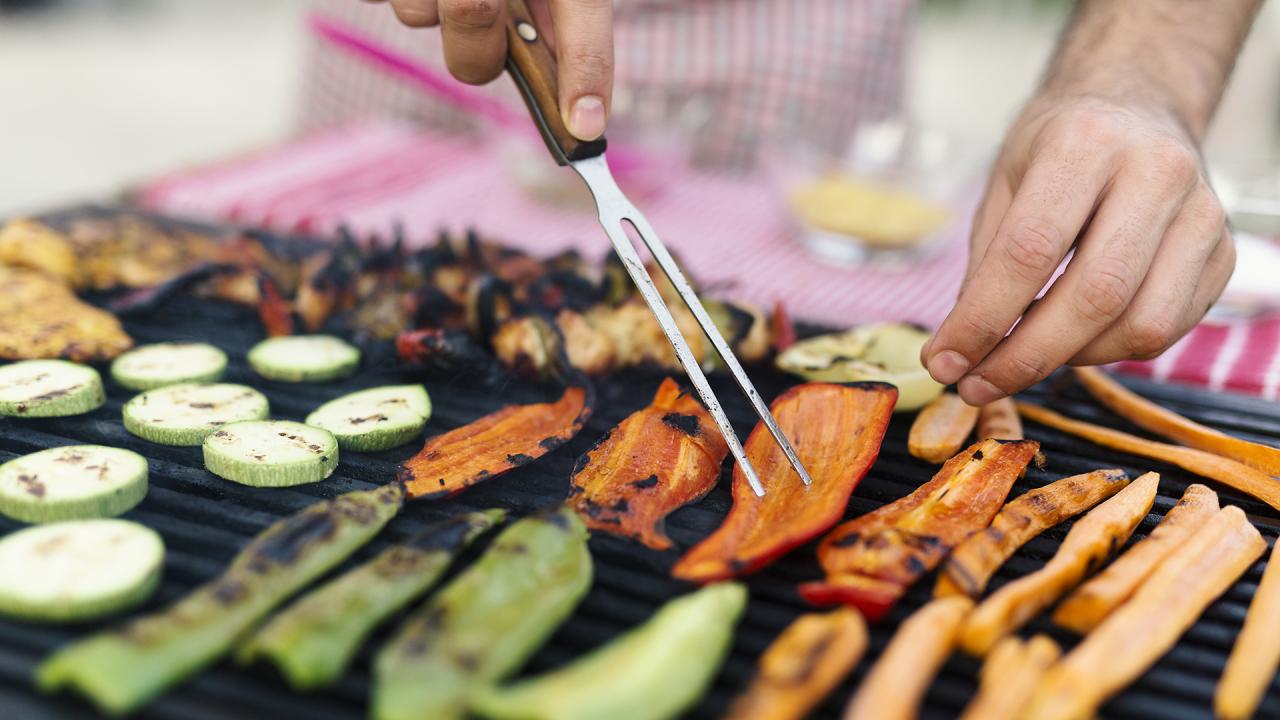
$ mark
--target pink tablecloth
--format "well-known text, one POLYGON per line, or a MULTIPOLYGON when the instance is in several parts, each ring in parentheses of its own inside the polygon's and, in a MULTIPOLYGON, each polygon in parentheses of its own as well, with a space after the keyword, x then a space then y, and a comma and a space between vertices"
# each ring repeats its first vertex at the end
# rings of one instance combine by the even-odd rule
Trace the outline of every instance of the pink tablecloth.
MULTIPOLYGON (((404 222, 413 241, 426 242, 441 228, 475 227, 485 234, 536 253, 550 253, 572 247, 592 256, 603 255, 608 245, 589 210, 554 207, 533 198, 513 180, 500 153, 492 147, 392 123, 374 122, 328 131, 217 166, 178 173, 145 186, 138 196, 145 206, 168 213, 327 234, 344 222, 360 233, 389 234, 395 221, 404 222)), ((676 168, 662 176, 662 191, 639 202, 649 220, 702 284, 717 287, 722 295, 766 303, 782 301, 796 317, 840 326, 879 320, 903 320, 936 327, 949 309, 960 283, 966 252, 967 223, 957 221, 929 260, 903 268, 834 266, 815 259, 796 239, 774 191, 763 181, 725 179, 676 168)), ((1203 325, 1154 363, 1123 363, 1123 371, 1276 398, 1280 381, 1280 316, 1259 320, 1203 325)))

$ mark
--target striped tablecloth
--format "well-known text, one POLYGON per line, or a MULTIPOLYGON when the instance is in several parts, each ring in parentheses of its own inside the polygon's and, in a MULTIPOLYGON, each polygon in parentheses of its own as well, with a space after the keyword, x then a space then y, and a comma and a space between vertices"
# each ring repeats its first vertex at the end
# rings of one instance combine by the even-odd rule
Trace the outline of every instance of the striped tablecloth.
MULTIPOLYGON (((368 122, 323 132, 215 166, 179 172, 141 187, 137 200, 146 207, 174 214, 325 234, 344 222, 360 233, 389 235, 395 222, 404 222, 412 241, 427 242, 441 229, 477 228, 486 235, 542 255, 573 247, 590 256, 602 256, 608 246, 587 204, 551 204, 535 198, 512 179, 510 153, 499 147, 388 122, 368 122)), ((880 320, 902 320, 935 327, 949 310, 960 284, 966 257, 967 222, 958 222, 940 238, 929 259, 907 266, 835 266, 818 260, 799 242, 775 191, 766 181, 734 179, 701 174, 675 166, 663 166, 659 192, 649 193, 639 204, 670 247, 704 285, 715 287, 720 295, 766 304, 781 301, 796 317, 841 326, 880 320)), ((1120 363, 1123 372, 1276 398, 1280 390, 1280 312, 1257 319, 1205 322, 1153 363, 1120 363)), ((965 217, 969 209, 959 208, 956 217, 965 217)))

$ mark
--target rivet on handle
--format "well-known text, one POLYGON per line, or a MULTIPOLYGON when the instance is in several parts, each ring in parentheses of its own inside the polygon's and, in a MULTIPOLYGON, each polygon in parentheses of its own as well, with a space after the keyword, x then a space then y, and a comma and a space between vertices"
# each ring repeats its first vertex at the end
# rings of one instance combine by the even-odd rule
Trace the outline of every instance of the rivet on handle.
POLYGON ((528 42, 534 42, 538 37, 537 29, 530 23, 521 21, 517 23, 516 28, 517 34, 524 40, 528 42))

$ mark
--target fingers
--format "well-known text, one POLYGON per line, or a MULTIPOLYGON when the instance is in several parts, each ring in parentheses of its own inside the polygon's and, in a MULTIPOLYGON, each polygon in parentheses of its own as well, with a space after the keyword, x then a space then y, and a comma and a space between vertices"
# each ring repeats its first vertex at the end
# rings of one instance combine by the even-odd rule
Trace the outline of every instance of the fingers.
POLYGON ((975 368, 999 343, 1043 287, 1075 241, 1107 185, 1111 172, 1111 159, 1087 151, 1083 146, 1067 144, 1051 150, 1046 149, 1028 169, 989 241, 982 237, 975 237, 974 252, 986 247, 952 310, 939 329, 927 350, 926 366, 937 381, 952 384, 975 368))
POLYGON ((1124 170, 1116 178, 1066 270, 1039 303, 1025 314, 1018 325, 956 388, 964 399, 973 404, 986 404, 1034 384, 1071 359, 1110 326, 1126 311, 1148 274, 1161 242, 1196 178, 1193 169, 1182 182, 1156 183, 1133 169, 1124 170))
POLYGON ((439 24, 437 0, 391 0, 392 7, 398 19, 404 24, 411 27, 427 27, 439 24))
MULTIPOLYGON (((484 84, 498 77, 504 70, 506 58, 505 2, 501 0, 439 0, 438 8, 446 65, 453 77, 470 84, 484 84)), ((424 0, 417 0, 414 5, 425 5, 424 0)))
POLYGON ((612 6, 611 0, 551 0, 551 11, 555 29, 555 41, 559 72, 559 104, 566 126, 573 135, 582 140, 594 140, 604 134, 610 107, 613 73, 612 6))

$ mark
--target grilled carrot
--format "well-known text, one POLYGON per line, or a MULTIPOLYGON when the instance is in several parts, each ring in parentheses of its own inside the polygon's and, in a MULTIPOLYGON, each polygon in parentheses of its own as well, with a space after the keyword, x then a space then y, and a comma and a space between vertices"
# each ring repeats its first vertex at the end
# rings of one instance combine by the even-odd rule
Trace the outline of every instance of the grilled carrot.
POLYGON ((913 422, 908 439, 908 448, 911 455, 931 463, 940 464, 953 456, 962 448, 977 422, 979 409, 969 405, 954 393, 944 393, 924 408, 913 422))
POLYGON ((934 676, 953 651, 958 628, 974 605, 968 597, 958 596, 931 601, 904 622, 870 670, 845 711, 844 720, 910 720, 916 717, 921 702, 934 676))
POLYGON ((1226 590, 1265 551, 1265 541, 1239 508, 1230 506, 1219 511, 1180 551, 1165 559, 1129 601, 1115 611, 1046 674, 1023 715, 1024 720, 1072 720, 1091 717, 1105 700, 1128 685, 1167 652, 1210 604, 1226 590))
POLYGON ((992 439, 1015 440, 1024 438, 1023 430, 1020 417, 1015 404, 1012 398, 1006 397, 983 406, 979 410, 977 425, 977 439, 992 439))
POLYGON ((1121 470, 1109 469, 1063 478, 1048 485, 1030 490, 1004 505, 988 527, 970 536, 956 547, 942 567, 934 593, 936 598, 962 593, 975 598, 981 595, 994 572, 1024 544, 1044 531, 1090 508, 1118 492, 1129 484, 1129 477, 1121 470))
POLYGON ((1110 613, 1127 600, 1164 558, 1178 551, 1196 531, 1219 511, 1218 497, 1215 492, 1203 485, 1194 484, 1189 486, 1180 500, 1159 523, 1149 536, 1126 552, 1103 571, 1080 586, 1058 607, 1052 618, 1057 625, 1086 635, 1110 613))
POLYGON ((960 645, 974 656, 984 656, 999 639, 1020 627, 1071 588, 1106 559, 1109 554, 1125 542, 1152 507, 1159 480, 1157 473, 1147 473, 1108 500, 1092 510, 1073 526, 1055 555, 1042 569, 1005 585, 978 606, 965 623, 960 635, 960 645))
POLYGON ((758 672, 745 694, 738 698, 727 716, 727 720, 801 720, 851 671, 865 652, 868 638, 866 625, 861 615, 853 608, 841 608, 828 613, 811 613, 803 615, 789 625, 760 658, 758 672))
POLYGON ((1006 637, 995 646, 987 657, 980 672, 980 684, 978 692, 962 714, 959 720, 1016 720, 1030 699, 1045 672, 1060 657, 1061 651, 1057 644, 1046 635, 1037 635, 1026 642, 1015 636, 1006 637))
POLYGON ((1280 665, 1280 635, 1274 631, 1280 624, 1280 543, 1275 544, 1261 581, 1249 608, 1242 631, 1238 636, 1215 694, 1215 711, 1220 720, 1245 720, 1253 715, 1280 665))
POLYGON ((1280 449, 1230 436, 1196 422, 1156 404, 1136 394, 1096 368, 1075 368, 1076 377, 1084 388, 1103 405, 1141 428, 1184 445, 1235 460, 1272 476, 1280 476, 1280 449))
POLYGON ((1090 423, 1071 419, 1039 406, 1018 402, 1017 407, 1024 417, 1038 423, 1082 438, 1104 447, 1168 463, 1206 478, 1212 479, 1258 499, 1280 511, 1280 482, 1261 471, 1234 460, 1203 451, 1154 441, 1090 423))

